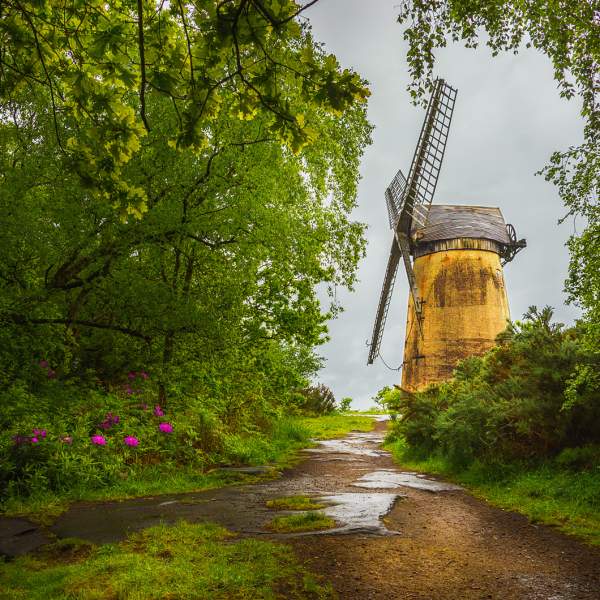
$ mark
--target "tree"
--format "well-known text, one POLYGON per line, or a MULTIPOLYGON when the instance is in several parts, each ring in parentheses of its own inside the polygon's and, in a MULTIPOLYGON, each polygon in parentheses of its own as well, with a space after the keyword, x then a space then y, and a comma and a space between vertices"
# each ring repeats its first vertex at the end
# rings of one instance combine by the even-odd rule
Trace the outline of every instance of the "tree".
MULTIPOLYGON (((245 372, 255 370, 262 354, 276 357, 305 352, 324 339, 326 319, 337 310, 335 305, 322 308, 315 294, 316 284, 353 285, 356 265, 364 251, 363 226, 348 219, 355 202, 358 162, 371 131, 359 102, 338 116, 305 100, 301 91, 291 98, 295 109, 303 112, 316 134, 312 143, 296 154, 269 132, 270 117, 261 114, 248 121, 223 110, 204 130, 209 140, 207 148, 173 147, 170 136, 178 122, 166 97, 149 96, 145 111, 154 124, 134 156, 122 167, 119 177, 124 186, 143 189, 148 207, 142 218, 123 221, 110 204, 98 202, 78 172, 66 171, 55 132, 56 123, 43 95, 35 98, 27 87, 8 106, 0 140, 4 170, 0 183, 0 210, 3 216, 0 316, 4 324, 3 365, 9 380, 26 370, 35 356, 51 354, 65 375, 82 374, 87 368, 109 385, 133 366, 145 366, 160 374, 162 400, 176 373, 179 386, 192 377, 192 367, 206 373, 245 372)), ((64 118, 59 125, 67 131, 76 128, 76 120, 64 118)), ((223 94, 226 103, 235 103, 235 93, 223 94)), ((312 372, 300 369, 297 373, 305 377, 312 372)), ((293 388, 307 383, 294 380, 293 388)))
POLYGON ((261 116, 265 134, 286 144, 294 153, 315 139, 316 131, 295 98, 338 115, 368 95, 367 87, 354 72, 340 69, 334 55, 324 56, 314 45, 308 27, 297 19, 304 9, 292 0, 179 0, 167 3, 150 0, 120 0, 112 2, 97 0, 7 0, 0 7, 0 104, 4 105, 18 103, 23 92, 44 98, 45 108, 51 117, 57 145, 56 160, 79 175, 93 200, 118 210, 123 220, 131 216, 139 218, 147 209, 148 199, 145 188, 125 182, 122 169, 141 151, 145 139, 158 124, 150 108, 156 98, 166 99, 161 116, 168 110, 172 128, 166 133, 168 144, 202 153, 211 145, 210 126, 224 115, 251 121, 261 116))

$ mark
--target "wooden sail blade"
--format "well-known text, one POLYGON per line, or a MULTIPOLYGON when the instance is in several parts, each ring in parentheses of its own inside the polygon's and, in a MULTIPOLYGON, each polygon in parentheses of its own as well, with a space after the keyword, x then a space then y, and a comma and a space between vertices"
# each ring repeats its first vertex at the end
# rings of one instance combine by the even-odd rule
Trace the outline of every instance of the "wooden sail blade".
POLYGON ((421 131, 406 183, 400 216, 398 220, 398 231, 410 237, 413 228, 425 226, 428 212, 434 196, 445 150, 457 92, 442 79, 437 79, 429 102, 421 131))
POLYGON ((404 194, 406 186, 406 179, 401 170, 399 170, 388 187, 385 192, 385 196, 388 212, 388 216, 390 228, 395 230, 401 213, 404 194))
POLYGON ((390 303, 401 253, 398 245, 395 239, 393 239, 384 279, 372 335, 369 352, 368 364, 372 364, 379 353, 381 343, 390 303))

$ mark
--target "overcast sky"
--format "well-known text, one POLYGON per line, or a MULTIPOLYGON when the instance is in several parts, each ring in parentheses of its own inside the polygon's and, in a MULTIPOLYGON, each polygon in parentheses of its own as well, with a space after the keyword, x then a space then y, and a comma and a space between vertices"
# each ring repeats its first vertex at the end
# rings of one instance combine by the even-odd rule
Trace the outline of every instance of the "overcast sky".
MULTIPOLYGON (((519 237, 525 237, 529 246, 504 268, 512 318, 520 318, 529 305, 552 305, 560 321, 570 324, 578 315, 576 308, 566 305, 563 287, 569 261, 564 243, 577 224, 572 220, 558 227, 557 221, 565 212, 555 188, 534 173, 546 164, 551 152, 579 142, 583 134, 578 102, 560 99, 549 59, 533 51, 493 57, 485 46, 473 51, 454 44, 437 53, 436 74, 459 90, 441 175, 433 202, 439 204, 468 204, 500 207, 507 222, 514 223, 519 237)), ((404 27, 396 22, 398 0, 322 0, 304 13, 311 22, 316 40, 324 43, 327 51, 335 54, 343 66, 353 68, 370 82, 369 119, 374 126, 373 141, 363 158, 355 219, 367 223, 368 254, 359 267, 359 282, 353 293, 337 292, 345 311, 330 326, 331 341, 319 351, 328 360, 318 379, 332 388, 337 398, 351 396, 357 409, 373 405, 371 398, 382 386, 400 382, 400 373, 387 369, 380 359, 368 367, 366 342, 370 337, 392 236, 388 227, 384 197, 385 189, 399 167, 407 174, 425 112, 411 105, 406 88, 409 80, 406 59, 407 44, 402 40, 404 27)), ((399 271, 380 352, 389 366, 397 367, 402 361, 408 288, 403 271, 399 271)))

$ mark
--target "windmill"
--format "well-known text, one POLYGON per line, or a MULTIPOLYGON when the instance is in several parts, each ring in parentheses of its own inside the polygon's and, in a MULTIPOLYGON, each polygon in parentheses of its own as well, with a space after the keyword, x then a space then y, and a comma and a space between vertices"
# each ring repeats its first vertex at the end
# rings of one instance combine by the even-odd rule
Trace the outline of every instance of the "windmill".
POLYGON ((402 387, 410 392, 450 377, 457 361, 468 356, 484 352, 495 344, 495 336, 505 328, 509 313, 502 269, 526 243, 517 239, 514 226, 506 225, 499 208, 450 205, 432 205, 444 155, 457 92, 442 79, 436 79, 407 178, 399 170, 385 192, 389 224, 394 233, 369 349, 368 365, 378 357, 399 263, 403 262, 410 290, 403 364, 402 387))

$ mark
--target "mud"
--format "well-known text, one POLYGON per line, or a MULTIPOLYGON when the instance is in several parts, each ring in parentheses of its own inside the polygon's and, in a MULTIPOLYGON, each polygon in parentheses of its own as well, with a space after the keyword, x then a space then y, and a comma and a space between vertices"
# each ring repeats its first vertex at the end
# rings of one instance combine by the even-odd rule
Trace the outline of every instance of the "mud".
MULTIPOLYGON (((343 440, 327 441, 306 452, 306 459, 277 479, 256 484, 203 492, 115 502, 77 504, 59 518, 49 531, 59 537, 77 537, 98 543, 118 541, 133 531, 162 522, 211 520, 245 536, 277 537, 291 544, 308 567, 331 581, 341 600, 385 599, 470 600, 487 598, 501 600, 600 600, 600 549, 590 548, 551 529, 532 525, 524 517, 489 507, 454 485, 398 469, 380 445, 386 424, 378 421, 374 433, 352 433, 343 440), (288 513, 265 508, 267 499, 296 494, 309 495, 326 504, 323 511, 337 521, 336 529, 306 534, 271 534, 264 527, 275 515, 288 513)), ((0 549, 7 554, 16 554, 45 542, 45 532, 20 519, 0 519, 0 549)))

